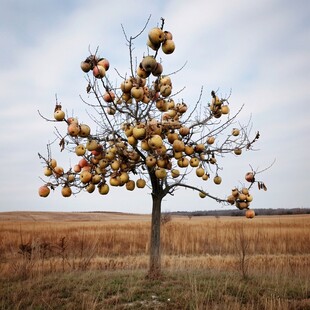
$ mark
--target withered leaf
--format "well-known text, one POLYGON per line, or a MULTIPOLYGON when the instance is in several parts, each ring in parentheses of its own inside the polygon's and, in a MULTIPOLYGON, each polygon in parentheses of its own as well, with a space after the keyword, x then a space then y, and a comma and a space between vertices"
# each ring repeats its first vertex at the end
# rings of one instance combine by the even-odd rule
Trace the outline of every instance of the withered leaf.
POLYGON ((66 139, 62 138, 59 143, 59 145, 61 149, 61 151, 63 151, 65 146, 65 140, 66 139))
POLYGON ((60 104, 56 104, 55 107, 54 112, 59 111, 57 110, 61 110, 62 106, 60 104))

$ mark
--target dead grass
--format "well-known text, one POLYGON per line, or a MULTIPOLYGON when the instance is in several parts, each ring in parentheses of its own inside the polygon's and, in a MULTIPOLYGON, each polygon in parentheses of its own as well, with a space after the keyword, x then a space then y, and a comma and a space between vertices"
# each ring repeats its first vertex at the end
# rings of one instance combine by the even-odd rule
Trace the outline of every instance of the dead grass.
POLYGON ((230 217, 213 218, 209 217, 174 217, 162 227, 163 268, 170 278, 165 278, 166 284, 175 287, 166 294, 159 284, 154 289, 156 298, 151 298, 151 291, 146 290, 145 285, 151 285, 141 276, 146 273, 148 262, 150 217, 146 215, 128 215, 99 213, 94 222, 94 214, 53 214, 51 217, 48 213, 20 214, 0 214, 0 257, 1 297, 5 293, 7 299, 0 302, 0 309, 9 309, 9 302, 14 304, 14 309, 57 308, 63 298, 70 303, 66 309, 171 309, 205 309, 207 303, 210 309, 222 309, 225 300, 225 309, 310 309, 309 301, 310 255, 310 216, 257 217, 253 220, 230 217), (86 283, 93 281, 99 276, 114 287, 113 293, 106 293, 110 288, 103 283, 99 288, 86 283), (55 276, 59 278, 58 288, 51 281, 55 276), (105 278, 108 273, 117 284, 115 285, 105 278), (33 296, 37 294, 38 302, 25 295, 33 296), (55 303, 51 298, 55 289, 55 303), (177 288, 184 282, 185 288, 177 288), (179 297, 179 289, 185 297, 179 297), (67 293, 69 297, 58 297, 67 293), (170 304, 169 298, 176 300, 170 304), (76 275, 81 283, 75 281, 76 275), (102 297, 103 291, 108 297, 102 297), (76 284, 73 288, 70 281, 76 284), (79 299, 75 294, 79 292, 79 299))

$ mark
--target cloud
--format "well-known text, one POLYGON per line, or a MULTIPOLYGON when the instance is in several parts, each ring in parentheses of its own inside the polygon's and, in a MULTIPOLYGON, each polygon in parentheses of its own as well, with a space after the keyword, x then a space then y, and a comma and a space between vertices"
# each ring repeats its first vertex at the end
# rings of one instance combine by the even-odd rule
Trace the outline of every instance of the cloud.
MULTIPOLYGON (((102 209, 135 212, 150 212, 150 197, 146 191, 129 193, 121 189, 114 189, 108 198, 93 194, 91 205, 88 193, 84 193, 75 198, 63 199, 57 190, 47 200, 37 197, 37 188, 41 183, 42 168, 36 152, 46 152, 46 143, 54 139, 54 123, 47 123, 37 115, 38 108, 46 117, 52 117, 55 101, 55 92, 69 114, 79 115, 80 121, 90 121, 79 95, 85 96, 85 81, 78 64, 88 55, 88 46, 93 52, 99 45, 99 53, 110 60, 112 68, 109 72, 112 82, 121 80, 113 70, 116 66, 122 74, 129 71, 128 50, 120 24, 124 25, 128 36, 138 33, 151 12, 152 17, 148 28, 155 26, 164 16, 166 28, 173 33, 177 48, 173 55, 161 56, 165 72, 174 72, 187 61, 186 67, 172 77, 175 91, 187 86, 185 90, 176 96, 176 100, 184 99, 191 107, 196 103, 202 85, 204 86, 203 105, 210 100, 210 90, 219 89, 219 94, 225 96, 232 90, 230 101, 232 111, 236 111, 245 102, 241 122, 246 122, 252 113, 253 131, 260 130, 262 135, 258 143, 261 152, 248 153, 242 158, 227 157, 223 162, 223 187, 217 187, 210 182, 203 185, 222 196, 232 187, 242 182, 249 163, 261 167, 268 165, 276 157, 277 163, 261 176, 267 178, 268 192, 255 194, 255 206, 260 207, 292 207, 307 206, 306 189, 310 167, 305 156, 309 129, 309 80, 310 76, 309 48, 309 21, 306 8, 308 1, 301 1, 299 5, 286 1, 263 1, 250 3, 245 1, 194 1, 189 3, 184 1, 153 2, 137 1, 129 7, 126 1, 85 2, 79 1, 54 2, 6 1, 0 14, 2 22, 0 32, 2 39, 1 46, 0 73, 1 93, 0 130, 4 147, 0 154, 3 175, 7 176, 0 190, 1 210, 33 209, 56 210, 87 210, 102 209), (290 193, 292 189, 299 194, 283 196, 283 192, 290 193), (295 180, 299 180, 300 187, 295 186, 295 180), (15 195, 18 188, 20 195, 15 195)), ((164 208, 171 210, 215 208, 220 207, 215 203, 201 199, 190 190, 179 190, 175 196, 165 200, 164 208)), ((134 54, 138 61, 147 50, 143 46, 146 36, 145 32, 135 43, 134 54)), ((58 153, 58 145, 54 144, 53 152, 64 166, 68 166, 76 160, 74 156, 58 153)), ((191 182, 198 181, 194 177, 191 182)))

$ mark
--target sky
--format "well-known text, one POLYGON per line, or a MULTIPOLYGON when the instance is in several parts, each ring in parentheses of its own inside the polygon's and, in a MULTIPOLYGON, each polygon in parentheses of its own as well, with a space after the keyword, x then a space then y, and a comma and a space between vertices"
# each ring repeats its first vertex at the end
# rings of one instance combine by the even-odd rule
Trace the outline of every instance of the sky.
MULTIPOLYGON (((205 101, 210 100, 210 92, 214 89, 223 97, 232 92, 230 99, 231 110, 236 111, 244 104, 239 122, 246 123, 251 119, 253 135, 258 130, 261 135, 253 152, 246 152, 240 157, 230 155, 221 159, 223 183, 218 186, 209 181, 202 184, 207 192, 224 197, 228 195, 233 187, 244 185, 244 175, 251 167, 261 170, 267 167, 275 160, 274 166, 259 175, 269 189, 265 192, 253 188, 251 208, 303 208, 310 207, 308 195, 310 167, 308 154, 310 122, 310 2, 306 0, 291 1, 279 0, 246 1, 242 0, 145 1, 138 0, 129 4, 128 0, 102 1, 0 0, 0 90, 0 130, 2 143, 0 149, 1 174, 0 183, 0 211, 113 211, 137 213, 151 213, 151 196, 148 188, 128 192, 123 188, 113 188, 107 196, 85 193, 67 198, 62 197, 58 189, 46 198, 39 198, 37 191, 42 184, 43 166, 37 154, 47 155, 46 143, 54 140, 55 123, 48 123, 38 115, 38 109, 45 117, 52 118, 55 102, 55 93, 68 114, 77 116, 81 122, 92 124, 88 114, 88 109, 78 96, 85 95, 85 75, 80 69, 80 62, 98 47, 100 55, 108 59, 112 68, 116 68, 123 73, 129 72, 129 56, 121 24, 129 36, 133 36, 141 30, 150 14, 151 18, 147 29, 135 42, 134 56, 138 59, 147 53, 146 44, 147 30, 160 24, 160 17, 165 18, 165 28, 173 34, 176 49, 172 55, 160 54, 165 72, 175 72, 187 61, 185 68, 172 77, 174 90, 186 87, 177 97, 193 108, 203 85, 205 101)), ((179 189, 174 196, 166 196, 162 205, 162 211, 189 211, 222 209, 229 208, 209 199, 201 199, 196 192, 188 189, 179 189)), ((51 153, 63 167, 69 168, 78 159, 72 155, 60 153, 59 148, 54 146, 51 153)), ((113 81, 119 81, 115 71, 110 69, 109 78, 113 81)), ((58 126, 61 132, 67 131, 63 123, 58 126)), ((188 182, 197 182, 191 177, 188 182)))

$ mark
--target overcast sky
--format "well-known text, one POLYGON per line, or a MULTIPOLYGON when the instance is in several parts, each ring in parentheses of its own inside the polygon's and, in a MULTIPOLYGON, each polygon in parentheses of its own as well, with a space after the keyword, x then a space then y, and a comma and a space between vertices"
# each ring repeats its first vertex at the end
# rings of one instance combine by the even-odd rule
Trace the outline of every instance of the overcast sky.
MULTIPOLYGON (((45 199, 39 197, 37 191, 42 182, 43 167, 36 153, 46 154, 46 143, 54 139, 54 123, 45 122, 37 113, 38 108, 45 116, 52 118, 56 94, 67 112, 78 117, 81 122, 91 123, 86 112, 87 108, 79 98, 80 93, 85 95, 86 81, 79 65, 88 55, 88 48, 95 50, 99 45, 99 53, 110 61, 111 67, 116 68, 122 73, 129 72, 128 51, 120 24, 124 24, 128 36, 139 33, 150 13, 152 15, 148 29, 158 25, 161 17, 165 18, 165 28, 173 33, 176 51, 171 55, 161 55, 165 73, 179 69, 187 60, 187 66, 172 79, 174 89, 187 87, 176 99, 183 100, 190 106, 194 106, 203 85, 205 101, 210 100, 209 96, 211 89, 219 89, 219 94, 225 96, 232 90, 230 101, 232 111, 236 111, 245 104, 240 120, 246 124, 250 116, 253 124, 253 134, 259 129, 261 137, 256 146, 259 151, 247 152, 240 157, 228 156, 221 160, 223 182, 219 187, 209 181, 204 184, 206 191, 226 197, 234 186, 242 184, 250 165, 261 170, 277 159, 275 165, 260 176, 268 187, 268 192, 253 190, 253 208, 277 208, 310 207, 308 197, 310 166, 309 162, 310 104, 310 6, 309 0, 301 1, 268 0, 254 1, 231 0, 201 1, 98 1, 0 0, 0 104, 1 161, 0 194, 0 211, 30 210, 35 211, 90 211, 99 210, 145 213, 151 212, 151 197, 148 189, 130 192, 123 188, 113 188, 108 196, 84 193, 63 199, 58 189, 45 199)), ((166 197, 163 204, 163 211, 206 210, 228 208, 207 199, 201 199, 195 191, 179 189, 173 197, 166 197)), ((61 153, 56 146, 52 154, 66 169, 78 159, 61 153)), ((145 44, 147 31, 135 43, 135 56, 141 58, 147 51, 145 44)), ((108 74, 111 80, 116 81, 117 77, 112 68, 108 74)), ((60 123, 59 130, 65 132, 65 125, 60 123)))

